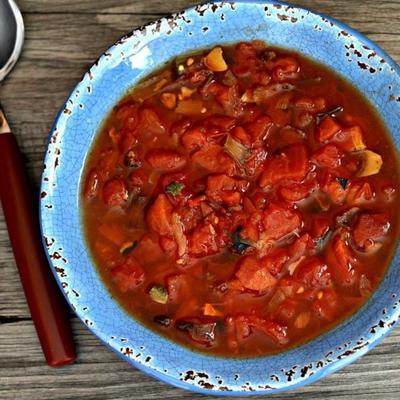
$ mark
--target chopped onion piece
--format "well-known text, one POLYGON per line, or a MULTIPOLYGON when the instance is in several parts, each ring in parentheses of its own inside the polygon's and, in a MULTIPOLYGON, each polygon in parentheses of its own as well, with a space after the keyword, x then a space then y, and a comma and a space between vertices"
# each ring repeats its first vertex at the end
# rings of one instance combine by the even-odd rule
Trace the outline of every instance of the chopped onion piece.
POLYGON ((293 275, 296 269, 305 258, 305 256, 303 256, 298 259, 299 260, 292 262, 293 263, 289 264, 288 269, 290 275, 293 275))
POLYGON ((305 311, 305 312, 300 313, 297 317, 294 322, 294 326, 298 329, 302 329, 306 327, 309 323, 311 319, 311 314, 309 311, 305 311))
POLYGON ((237 163, 242 164, 248 159, 250 153, 248 148, 239 142, 234 139, 233 139, 231 135, 228 135, 225 143, 224 148, 225 152, 229 154, 237 163))
POLYGON ((174 213, 172 215, 172 224, 173 234, 178 247, 178 254, 181 258, 186 252, 187 248, 187 239, 184 233, 183 225, 178 214, 174 213))
POLYGON ((260 103, 268 99, 277 94, 288 91, 291 91, 295 89, 295 86, 291 84, 287 83, 274 83, 269 85, 256 87, 253 92, 253 101, 256 103, 260 103))
POLYGON ((179 101, 177 108, 175 110, 178 114, 191 115, 197 115, 202 113, 203 107, 203 103, 201 100, 187 99, 188 100, 183 100, 179 101))

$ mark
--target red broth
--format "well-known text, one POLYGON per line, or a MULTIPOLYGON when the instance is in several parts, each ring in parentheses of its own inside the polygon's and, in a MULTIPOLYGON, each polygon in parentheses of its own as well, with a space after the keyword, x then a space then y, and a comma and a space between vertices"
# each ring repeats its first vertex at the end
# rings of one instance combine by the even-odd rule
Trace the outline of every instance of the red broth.
POLYGON ((381 121, 369 104, 356 89, 332 71, 295 53, 254 42, 216 48, 177 59, 139 84, 118 103, 106 120, 87 160, 82 191, 83 221, 89 247, 102 278, 114 296, 128 313, 159 333, 190 348, 225 356, 251 356, 279 352, 317 336, 353 313, 367 300, 382 278, 393 254, 398 237, 399 171, 396 152, 381 121))

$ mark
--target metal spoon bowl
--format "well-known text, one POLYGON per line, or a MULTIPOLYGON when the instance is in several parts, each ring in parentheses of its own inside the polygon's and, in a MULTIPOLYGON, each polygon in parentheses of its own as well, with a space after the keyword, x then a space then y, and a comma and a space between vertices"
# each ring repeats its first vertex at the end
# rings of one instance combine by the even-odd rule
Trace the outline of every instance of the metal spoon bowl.
POLYGON ((0 3, 0 81, 2 81, 12 69, 17 61, 22 50, 24 38, 24 22, 21 13, 14 0, 2 0, 0 3))

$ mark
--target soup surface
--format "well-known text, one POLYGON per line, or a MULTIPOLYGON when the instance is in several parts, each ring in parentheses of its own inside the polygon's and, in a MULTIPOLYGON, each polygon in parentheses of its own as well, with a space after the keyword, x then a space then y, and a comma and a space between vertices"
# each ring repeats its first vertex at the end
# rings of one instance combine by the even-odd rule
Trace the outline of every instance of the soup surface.
POLYGON ((331 71, 295 53, 253 42, 216 48, 180 58, 146 79, 123 98, 105 122, 86 164, 82 194, 84 225, 89 246, 102 277, 114 296, 127 311, 154 330, 191 348, 225 356, 250 356, 278 352, 319 335, 357 309, 366 301, 385 273, 398 237, 399 173, 395 151, 383 126, 371 107, 352 86, 331 71))

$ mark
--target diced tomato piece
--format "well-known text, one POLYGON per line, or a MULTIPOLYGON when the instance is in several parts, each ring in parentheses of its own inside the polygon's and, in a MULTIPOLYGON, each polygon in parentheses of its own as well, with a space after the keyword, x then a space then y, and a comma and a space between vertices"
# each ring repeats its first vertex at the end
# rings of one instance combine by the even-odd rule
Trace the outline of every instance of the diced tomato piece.
POLYGON ((211 127, 220 129, 223 131, 228 131, 234 127, 236 122, 236 119, 232 117, 223 115, 213 115, 206 118, 202 121, 205 127, 210 128, 212 128, 211 127))
POLYGON ((183 118, 178 120, 172 124, 170 131, 173 136, 175 134, 180 137, 181 135, 185 133, 192 124, 191 120, 189 118, 185 117, 183 118))
POLYGON ((257 53, 256 49, 252 46, 252 44, 241 42, 242 43, 238 43, 235 47, 235 61, 240 64, 245 64, 247 63, 249 59, 256 59, 257 57, 257 53))
POLYGON ((279 188, 279 193, 282 198, 287 201, 291 202, 295 202, 300 201, 308 197, 315 188, 317 184, 316 179, 306 179, 308 180, 302 183, 292 183, 288 185, 283 186, 279 188))
POLYGON ((239 192, 235 191, 225 191, 221 193, 221 198, 223 202, 224 203, 228 206, 232 206, 232 207, 240 204, 242 199, 241 195, 239 192))
POLYGON ((299 266, 296 270, 295 275, 296 279, 301 281, 310 288, 324 288, 332 286, 332 279, 331 274, 328 267, 323 260, 317 257, 313 257, 308 259, 299 266))
POLYGON ((323 190, 329 197, 333 204, 343 204, 346 198, 348 192, 348 188, 346 185, 345 189, 339 179, 332 175, 328 174, 325 179, 321 180, 321 185, 323 190))
POLYGON ((260 239, 259 238, 259 230, 257 226, 251 221, 246 221, 241 230, 240 233, 241 238, 255 242, 260 239))
POLYGON ((357 125, 348 128, 344 128, 340 133, 335 136, 335 140, 342 149, 346 151, 358 151, 362 150, 366 148, 363 137, 363 133, 361 127, 357 125))
POLYGON ((120 155, 113 148, 109 148, 101 152, 101 157, 98 163, 98 173, 101 179, 104 180, 108 179, 111 175, 115 173, 115 170, 119 161, 120 155))
POLYGON ((229 316, 225 319, 225 323, 227 338, 227 342, 229 347, 232 351, 237 352, 239 346, 237 338, 236 327, 236 322, 234 317, 230 316, 229 316))
POLYGON ((121 153, 125 153, 129 151, 138 141, 137 137, 134 131, 131 131, 123 130, 120 136, 120 138, 118 146, 121 153))
POLYGON ((312 218, 312 222, 311 231, 313 237, 317 239, 322 237, 328 232, 330 228, 330 224, 328 219, 326 217, 316 216, 312 218))
POLYGON ((148 108, 143 108, 139 113, 139 124, 137 128, 141 134, 148 134, 157 135, 165 133, 166 129, 160 117, 154 109, 148 108))
POLYGON ((298 237, 290 247, 289 252, 290 250, 290 255, 292 260, 297 259, 311 252, 315 249, 315 245, 311 237, 308 233, 306 233, 299 237, 298 237))
POLYGON ((303 111, 305 110, 295 108, 293 111, 292 118, 292 125, 297 128, 301 129, 305 129, 306 128, 313 122, 314 118, 312 113, 308 111, 303 111))
POLYGON ((322 298, 314 301, 311 306, 311 310, 320 318, 331 321, 337 316, 338 312, 338 307, 337 309, 338 301, 338 297, 334 289, 328 288, 322 291, 322 298))
POLYGON ((264 192, 256 190, 258 191, 254 192, 251 196, 251 199, 256 208, 260 210, 260 209, 264 209, 268 201, 268 195, 264 192))
POLYGON ((295 301, 291 299, 286 299, 278 306, 274 314, 276 315, 279 320, 284 322, 285 323, 290 323, 294 319, 298 312, 298 302, 295 301))
POLYGON ((154 168, 161 171, 170 171, 178 169, 182 167, 186 164, 186 160, 184 156, 175 151, 166 149, 154 149, 147 152, 146 158, 150 165, 154 168))
POLYGON ((226 154, 221 146, 214 144, 209 144, 202 147, 199 151, 195 152, 192 156, 192 160, 200 166, 205 169, 213 173, 225 173, 229 175, 234 175, 236 168, 235 161, 227 154, 226 154))
POLYGON ((127 235, 125 230, 121 229, 120 225, 116 223, 103 223, 98 226, 97 230, 101 235, 112 243, 119 247, 123 245, 123 243, 127 241, 128 239, 127 235))
POLYGON ((246 146, 250 146, 252 143, 252 139, 250 135, 246 132, 244 128, 239 126, 240 127, 236 127, 233 129, 231 134, 234 139, 246 146))
POLYGON ((389 203, 393 201, 395 199, 396 195, 396 188, 391 184, 384 184, 381 189, 381 191, 384 196, 385 201, 389 203))
POLYGON ((273 80, 274 81, 278 82, 282 82, 293 79, 297 79, 299 76, 299 70, 291 71, 290 72, 287 68, 277 67, 278 68, 274 68, 271 75, 273 80))
POLYGON ((206 142, 206 138, 202 130, 198 127, 194 127, 186 131, 182 137, 182 143, 185 148, 190 151, 192 151, 201 148, 206 142))
POLYGON ((238 340, 242 340, 245 339, 250 336, 251 332, 251 328, 247 317, 245 316, 240 315, 238 316, 232 317, 234 320, 236 335, 238 340))
POLYGON ((133 131, 136 127, 139 121, 138 114, 138 104, 135 102, 129 101, 122 104, 118 109, 116 113, 116 117, 123 123, 124 130, 133 131))
POLYGON ((274 276, 278 275, 281 271, 286 262, 289 260, 289 256, 287 250, 282 248, 277 248, 274 252, 264 257, 260 260, 260 264, 263 268, 267 268, 270 273, 274 276))
POLYGON ((264 211, 262 220, 264 229, 264 233, 266 234, 268 238, 275 239, 277 240, 301 227, 302 223, 303 223, 299 212, 291 208, 278 204, 272 204, 264 211))
POLYGON ((294 79, 298 78, 300 71, 300 67, 298 61, 294 57, 288 56, 284 56, 280 57, 276 57, 268 61, 267 61, 266 65, 269 70, 272 70, 272 79, 275 81, 282 82, 287 80, 294 79))
POLYGON ((289 339, 288 336, 287 327, 283 326, 276 322, 268 319, 262 318, 255 316, 248 316, 248 323, 250 327, 268 335, 272 339, 278 344, 282 345, 288 343, 289 339))
POLYGON ((199 205, 195 205, 188 203, 189 204, 179 209, 179 213, 181 222, 183 225, 185 232, 189 232, 196 227, 200 223, 203 218, 202 209, 201 211, 200 203, 199 205))
POLYGON ((105 183, 103 187, 103 200, 105 204, 111 207, 115 206, 119 206, 124 205, 128 198, 128 193, 125 182, 122 178, 113 178, 105 183))
POLYGON ((228 317, 226 321, 233 325, 235 329, 231 328, 231 331, 235 331, 237 340, 242 341, 251 335, 253 329, 263 333, 267 335, 277 344, 282 345, 288 343, 288 338, 287 327, 269 319, 256 316, 257 315, 235 315, 237 316, 228 317))
POLYGON ((226 86, 216 82, 214 82, 207 87, 207 92, 215 96, 215 98, 221 105, 229 116, 236 116, 240 110, 241 104, 240 98, 238 93, 237 86, 226 86))
POLYGON ((252 77, 255 83, 265 86, 269 84, 271 81, 271 75, 266 71, 261 71, 263 70, 259 71, 255 71, 252 73, 252 77))
POLYGON ((318 142, 323 142, 328 140, 332 138, 335 134, 339 132, 342 128, 336 121, 335 119, 328 115, 328 116, 324 117, 322 121, 321 121, 319 125, 316 133, 317 137, 318 142))
POLYGON ((171 275, 167 277, 167 284, 168 298, 170 302, 177 303, 181 303, 185 299, 186 299, 190 296, 191 290, 190 281, 188 277, 184 274, 174 274, 176 275, 171 275))
POLYGON ((129 181, 132 186, 136 186, 142 188, 147 181, 147 179, 146 175, 142 169, 140 169, 133 171, 129 176, 129 181))
POLYGON ((271 70, 277 68, 282 68, 284 71, 289 72, 293 72, 298 71, 300 67, 297 59, 291 56, 278 56, 280 57, 275 57, 267 61, 266 65, 267 69, 271 70))
POLYGON ((292 277, 285 276, 280 280, 279 285, 280 290, 281 290, 285 297, 293 297, 301 286, 301 284, 293 279, 292 277))
POLYGON ((276 284, 276 280, 271 274, 266 266, 262 267, 256 257, 252 256, 248 256, 240 261, 238 272, 236 272, 236 276, 244 287, 247 289, 258 291, 262 291, 274 286, 276 284))
POLYGON ((269 133, 269 129, 273 126, 271 119, 267 116, 259 116, 255 121, 245 124, 244 127, 245 131, 251 136, 253 145, 257 147, 258 146, 262 145, 264 141, 267 137, 269 133))
POLYGON ((159 242, 160 246, 164 252, 170 256, 174 256, 176 254, 177 246, 176 241, 166 236, 161 236, 159 242))
POLYGON ((150 228, 151 229, 161 235, 172 236, 172 214, 173 208, 166 195, 164 194, 159 194, 154 203, 150 207, 147 213, 147 222, 150 228))
MULTIPOLYGON (((279 107, 281 100, 279 96, 275 96, 268 101, 266 108, 266 112, 271 119, 274 124, 279 127, 284 127, 291 124, 292 114, 292 109, 283 109, 279 107)), ((284 83, 277 83, 274 85, 284 85, 284 83)))
POLYGON ((198 257, 202 257, 213 254, 218 253, 219 249, 217 242, 216 233, 214 227, 210 224, 205 224, 195 228, 190 238, 189 243, 189 254, 198 257))
POLYGON ((375 197, 375 193, 372 186, 369 182, 354 182, 356 183, 351 183, 348 192, 346 199, 346 203, 350 205, 357 205, 365 203, 371 201, 375 197))
POLYGON ((208 197, 212 200, 216 202, 223 202, 229 206, 233 206, 239 204, 241 201, 242 196, 241 195, 247 188, 248 184, 245 180, 241 180, 235 179, 223 174, 213 175, 208 176, 207 181, 207 186, 206 193, 208 197))
POLYGON ((311 161, 320 167, 329 168, 334 168, 338 167, 341 163, 341 159, 343 156, 343 154, 336 145, 332 144, 327 144, 317 150, 312 156, 311 161))
POLYGON ((237 180, 228 176, 224 174, 219 174, 217 175, 212 175, 208 176, 207 181, 207 192, 208 190, 210 192, 209 197, 212 191, 213 192, 223 190, 234 190, 236 187, 237 180))
POLYGON ((257 209, 250 198, 247 196, 246 195, 243 199, 243 211, 247 214, 251 214, 257 211, 257 209))
POLYGON ((383 239, 389 230, 390 226, 388 215, 384 213, 377 213, 363 212, 359 217, 355 225, 353 233, 353 238, 356 244, 359 248, 363 248, 367 247, 369 243, 372 244, 383 239))
POLYGON ((186 331, 189 335, 192 340, 199 343, 206 344, 211 344, 215 339, 215 332, 216 322, 214 321, 203 318, 184 318, 186 319, 177 322, 176 327, 180 330, 186 331))
POLYGON ((273 147, 278 146, 281 148, 284 146, 292 145, 296 144, 300 144, 304 142, 305 135, 302 131, 293 128, 289 126, 284 127, 279 129, 272 139, 273 139, 272 145, 273 147))
POLYGON ((336 282, 341 285, 345 286, 352 285, 356 278, 356 272, 355 268, 357 261, 354 256, 346 240, 341 237, 340 235, 336 235, 331 241, 331 245, 328 249, 327 258, 329 265, 336 282))
POLYGON ((305 177, 309 170, 308 152, 306 146, 302 144, 295 144, 287 147, 282 151, 280 155, 273 157, 267 159, 264 166, 264 170, 260 178, 259 183, 260 187, 265 187, 283 180, 302 181, 305 177))
MULTIPOLYGON (((110 268, 120 264, 122 256, 120 257, 116 256, 115 247, 110 243, 106 242, 101 236, 94 242, 94 248, 97 259, 104 265, 107 265, 108 268, 110 268)), ((121 241, 118 245, 125 243, 121 241)))
POLYGON ((88 174, 86 178, 84 191, 84 195, 86 200, 90 200, 96 197, 98 194, 100 186, 100 177, 98 172, 96 169, 92 169, 88 174))
POLYGON ((295 107, 314 113, 318 113, 324 111, 326 108, 326 101, 324 97, 316 97, 312 98, 308 97, 302 97, 297 99, 296 99, 294 103, 295 107))
POLYGON ((162 262, 165 258, 165 254, 161 248, 157 239, 153 235, 145 234, 140 240, 134 252, 135 258, 145 265, 162 262))
POLYGON ((113 268, 110 273, 111 280, 113 281, 120 291, 124 293, 137 287, 142 284, 145 278, 145 274, 143 269, 139 263, 132 257, 130 257, 120 265, 113 268))

